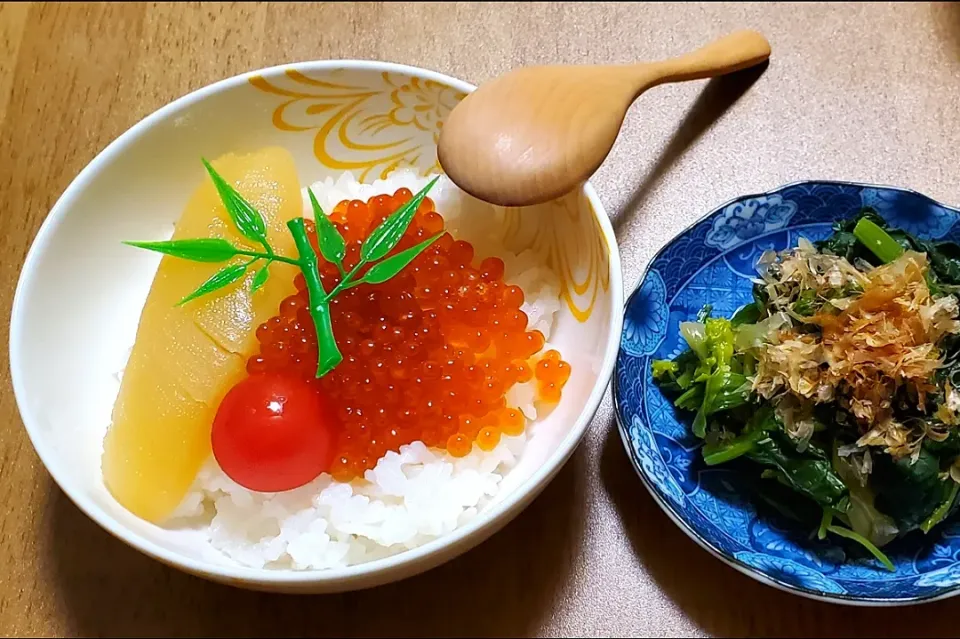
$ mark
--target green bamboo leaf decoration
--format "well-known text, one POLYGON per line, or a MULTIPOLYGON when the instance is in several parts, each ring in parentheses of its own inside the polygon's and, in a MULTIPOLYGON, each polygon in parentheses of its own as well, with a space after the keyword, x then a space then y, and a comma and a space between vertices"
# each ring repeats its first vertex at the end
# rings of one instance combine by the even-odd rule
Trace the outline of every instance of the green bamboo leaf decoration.
MULTIPOLYGON (((318 345, 318 359, 316 377, 321 378, 335 368, 343 359, 333 332, 332 319, 329 301, 340 289, 339 287, 329 294, 325 294, 319 275, 317 256, 308 239, 303 218, 294 218, 287 223, 301 260, 301 268, 308 292, 309 305, 308 309, 314 324, 318 345)), ((346 278, 341 283, 346 282, 350 278, 346 278)))
POLYGON ((407 266, 426 249, 439 239, 442 234, 437 235, 414 246, 391 256, 373 265, 358 283, 379 284, 391 279, 407 266))
POLYGON ((238 249, 226 240, 215 238, 204 238, 150 242, 124 242, 124 244, 196 262, 224 262, 239 254, 238 249))
POLYGON ((179 301, 176 306, 182 305, 204 295, 225 287, 243 277, 250 263, 242 263, 226 266, 220 270, 202 284, 194 291, 179 301))
POLYGON ((207 160, 203 159, 203 163, 215 186, 225 207, 233 222, 241 234, 248 239, 264 246, 268 253, 273 253, 267 241, 265 223, 261 214, 248 202, 225 180, 219 175, 207 160))
POLYGON ((195 290, 178 302, 178 306, 223 288, 241 279, 254 264, 261 263, 250 283, 251 293, 260 290, 269 279, 269 266, 275 262, 287 263, 298 267, 304 276, 309 300, 309 310, 316 332, 319 352, 316 377, 323 377, 343 360, 334 336, 330 302, 343 291, 362 284, 380 284, 395 276, 438 239, 438 235, 388 257, 403 237, 423 200, 439 178, 434 179, 410 200, 380 224, 361 245, 360 258, 347 274, 343 266, 346 250, 345 240, 323 211, 312 191, 308 189, 309 197, 314 213, 321 255, 340 269, 341 280, 329 293, 324 290, 319 276, 318 257, 309 241, 303 217, 293 218, 287 224, 297 249, 298 257, 278 255, 269 244, 263 216, 217 173, 210 163, 202 160, 231 219, 240 233, 247 239, 263 246, 265 252, 254 251, 219 238, 207 238, 151 242, 124 242, 131 246, 197 262, 225 262, 239 256, 247 257, 247 261, 224 266, 195 290), (369 264, 366 274, 361 277, 358 273, 369 264))
POLYGON ((312 191, 308 188, 309 197, 314 215, 318 238, 318 243, 322 256, 329 262, 335 264, 343 273, 343 261, 346 251, 345 240, 334 225, 323 211, 312 191))
POLYGON ((269 262, 256 272, 251 284, 251 292, 257 292, 267 282, 269 274, 269 262))
POLYGON ((371 232, 361 246, 361 262, 372 262, 383 258, 397 245, 412 221, 418 207, 440 177, 436 177, 409 201, 386 219, 375 229, 371 232))

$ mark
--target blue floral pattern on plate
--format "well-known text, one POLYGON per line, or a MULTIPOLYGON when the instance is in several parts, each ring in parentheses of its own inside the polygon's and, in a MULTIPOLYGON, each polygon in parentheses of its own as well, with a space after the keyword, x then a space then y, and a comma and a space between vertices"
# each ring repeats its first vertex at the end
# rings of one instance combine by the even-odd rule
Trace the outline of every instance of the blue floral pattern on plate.
POLYGON ((960 563, 954 563, 949 566, 942 569, 926 573, 916 580, 914 585, 921 588, 925 587, 952 588, 960 585, 960 563))
POLYGON ((684 494, 667 467, 662 456, 659 452, 654 435, 639 418, 635 417, 633 425, 630 430, 630 441, 634 443, 636 455, 642 461, 644 473, 649 480, 656 486, 659 493, 665 496, 676 504, 682 505, 685 499, 684 494))
POLYGON ((711 552, 762 581, 809 596, 843 602, 895 605, 939 598, 960 592, 960 521, 942 526, 927 536, 917 533, 895 542, 887 548, 897 570, 890 574, 875 562, 831 538, 820 542, 809 530, 762 510, 745 494, 755 478, 730 470, 703 466, 695 438, 653 382, 650 372, 651 360, 676 356, 684 346, 678 330, 678 322, 693 318, 704 303, 712 304, 717 315, 727 315, 751 299, 751 282, 757 257, 766 249, 795 245, 800 236, 815 240, 828 236, 835 221, 853 216, 868 205, 891 223, 925 238, 960 242, 960 212, 912 191, 847 183, 806 182, 790 185, 770 193, 744 197, 723 206, 681 233, 658 253, 626 307, 623 334, 614 382, 618 426, 632 463, 655 499, 683 530, 711 552))
POLYGON ((738 245, 745 241, 775 230, 784 228, 797 210, 796 202, 785 200, 778 194, 766 195, 746 198, 736 201, 726 206, 714 222, 705 239, 707 245, 725 250, 738 245))
POLYGON ((654 352, 661 339, 665 336, 668 324, 667 317, 666 293, 663 279, 656 270, 651 270, 636 294, 636 300, 631 311, 634 317, 630 324, 629 333, 625 331, 623 335, 622 346, 634 355, 646 355, 654 352))

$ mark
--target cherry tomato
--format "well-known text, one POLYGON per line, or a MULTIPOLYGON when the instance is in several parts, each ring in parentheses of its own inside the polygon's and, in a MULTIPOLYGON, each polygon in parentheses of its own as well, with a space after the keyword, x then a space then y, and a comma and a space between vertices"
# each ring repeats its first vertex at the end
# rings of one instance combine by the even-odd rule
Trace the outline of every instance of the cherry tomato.
POLYGON ((334 404, 316 387, 303 380, 288 376, 269 374, 248 376, 232 388, 221 402, 212 427, 212 447, 214 455, 221 468, 232 480, 250 490, 261 492, 282 492, 307 484, 331 466, 334 446, 339 425, 334 404))

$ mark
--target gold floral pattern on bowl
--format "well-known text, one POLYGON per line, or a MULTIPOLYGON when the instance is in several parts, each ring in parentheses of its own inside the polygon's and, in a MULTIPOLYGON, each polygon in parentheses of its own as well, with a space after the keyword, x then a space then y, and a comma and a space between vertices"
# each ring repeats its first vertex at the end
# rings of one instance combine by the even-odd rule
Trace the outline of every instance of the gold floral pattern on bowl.
MULTIPOLYGON (((393 170, 402 167, 416 167, 424 175, 441 171, 436 155, 436 147, 445 118, 466 94, 440 82, 396 73, 346 74, 339 70, 319 76, 309 76, 292 68, 268 78, 258 75, 250 78, 249 83, 261 92, 281 97, 281 101, 272 111, 272 125, 281 132, 313 134, 312 151, 317 161, 332 172, 353 170, 361 181, 386 177, 393 170)), ((598 299, 609 288, 609 252, 588 198, 581 192, 535 207, 505 209, 504 238, 508 246, 517 251, 534 249, 561 278, 561 296, 575 319, 582 323, 590 319, 598 299)))
POLYGON ((443 120, 465 94, 437 82, 385 72, 378 74, 378 82, 364 86, 357 83, 344 83, 310 77, 295 70, 287 70, 284 75, 269 80, 261 76, 253 76, 249 82, 261 91, 286 98, 273 112, 273 124, 279 130, 292 132, 315 131, 314 154, 319 162, 330 169, 360 171, 359 179, 384 178, 396 168, 416 166, 425 174, 440 170, 436 155, 436 145, 443 120))

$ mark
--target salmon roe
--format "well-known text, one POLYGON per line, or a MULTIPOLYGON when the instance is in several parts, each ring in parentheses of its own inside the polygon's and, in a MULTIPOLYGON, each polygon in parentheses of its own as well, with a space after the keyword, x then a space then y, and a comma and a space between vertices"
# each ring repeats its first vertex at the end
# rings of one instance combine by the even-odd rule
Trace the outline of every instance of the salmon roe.
MULTIPOLYGON (((527 420, 518 409, 506 406, 505 394, 514 383, 536 381, 540 401, 556 403, 570 374, 570 367, 554 349, 537 358, 546 340, 538 330, 527 331, 528 318, 521 308, 524 298, 521 288, 504 284, 504 262, 495 256, 476 261, 473 246, 444 232, 444 221, 429 198, 425 198, 395 251, 403 250, 439 233, 443 235, 397 276, 379 285, 364 284, 340 293, 330 304, 334 332, 344 361, 322 379, 314 380, 318 351, 303 274, 295 276, 296 293, 282 301, 277 315, 258 327, 259 353, 247 360, 248 373, 281 372, 309 379, 338 403, 342 430, 338 438, 331 475, 345 482, 374 467, 386 452, 418 440, 459 457, 469 454, 475 444, 486 452, 496 447, 502 437, 523 434, 527 420)), ((358 263, 361 244, 366 235, 414 194, 401 188, 393 194, 339 203, 329 216, 348 244, 343 266, 348 271, 358 263)), ((341 276, 336 266, 323 260, 319 255, 321 281, 327 292, 339 283, 341 276)), ((308 220, 306 229, 317 251, 315 226, 308 220)))

